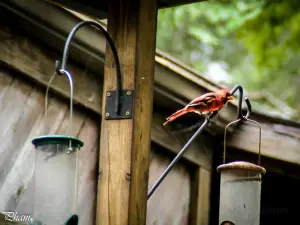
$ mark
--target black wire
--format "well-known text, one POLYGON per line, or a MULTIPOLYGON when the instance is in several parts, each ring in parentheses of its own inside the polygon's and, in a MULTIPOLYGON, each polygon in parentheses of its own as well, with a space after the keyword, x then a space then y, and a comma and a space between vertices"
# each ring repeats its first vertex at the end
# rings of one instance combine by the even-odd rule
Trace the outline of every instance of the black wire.
POLYGON ((75 26, 70 33, 68 37, 65 45, 62 60, 60 64, 60 62, 56 62, 56 71, 58 74, 60 70, 66 70, 66 67, 65 69, 67 63, 69 50, 71 42, 77 31, 82 27, 86 25, 90 25, 95 27, 101 31, 104 35, 106 39, 109 44, 112 51, 116 67, 116 76, 117 80, 116 91, 117 93, 115 101, 115 111, 118 115, 120 111, 120 93, 122 86, 122 78, 121 74, 120 63, 118 55, 116 48, 112 39, 106 30, 98 23, 94 21, 82 21, 75 26))

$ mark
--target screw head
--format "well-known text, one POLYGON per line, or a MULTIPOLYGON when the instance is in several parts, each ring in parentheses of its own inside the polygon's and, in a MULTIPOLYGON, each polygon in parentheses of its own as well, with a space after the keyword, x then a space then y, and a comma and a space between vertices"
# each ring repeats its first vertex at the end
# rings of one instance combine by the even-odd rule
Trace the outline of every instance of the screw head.
POLYGON ((111 114, 108 113, 106 113, 105 116, 107 117, 111 114))
POLYGON ((127 91, 126 95, 127 94, 129 97, 131 95, 131 91, 127 91))
POLYGON ((109 92, 107 92, 107 96, 111 96, 111 93, 109 92))
POLYGON ((129 116, 130 114, 130 112, 128 110, 126 113, 126 116, 129 116))

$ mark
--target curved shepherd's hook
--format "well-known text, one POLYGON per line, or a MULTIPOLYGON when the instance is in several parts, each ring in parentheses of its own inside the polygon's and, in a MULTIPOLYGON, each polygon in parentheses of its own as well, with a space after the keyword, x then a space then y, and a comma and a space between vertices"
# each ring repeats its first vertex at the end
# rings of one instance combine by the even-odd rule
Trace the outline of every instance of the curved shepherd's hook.
POLYGON ((68 37, 65 45, 63 54, 62 61, 56 61, 56 70, 57 74, 61 74, 62 75, 66 70, 67 72, 66 67, 70 45, 77 31, 82 27, 88 25, 96 27, 99 30, 103 33, 106 39, 109 44, 112 51, 115 63, 116 69, 116 76, 117 80, 116 91, 117 93, 115 105, 115 111, 118 115, 120 111, 120 91, 122 87, 122 78, 121 73, 120 64, 117 51, 113 41, 109 34, 108 33, 99 23, 92 21, 82 21, 75 26, 70 33, 68 37))
MULTIPOLYGON (((171 170, 182 157, 190 145, 196 138, 205 128, 209 123, 211 119, 213 119, 217 114, 220 109, 219 110, 214 112, 207 118, 206 118, 204 122, 200 127, 189 140, 183 147, 159 178, 152 187, 148 193, 147 198, 149 199, 160 184, 168 174, 171 170)), ((251 104, 248 98, 247 97, 244 99, 246 103, 247 107, 247 113, 245 117, 242 112, 243 93, 243 89, 240 85, 236 85, 230 92, 232 96, 237 90, 239 90, 238 109, 238 121, 243 120, 247 120, 251 113, 251 104)))
POLYGON ((243 115, 242 110, 243 93, 243 89, 240 85, 236 85, 230 92, 232 96, 238 89, 239 91, 238 106, 238 110, 237 114, 239 119, 246 119, 250 116, 252 108, 249 100, 246 96, 245 99, 244 99, 246 103, 247 107, 247 112, 246 116, 243 115))

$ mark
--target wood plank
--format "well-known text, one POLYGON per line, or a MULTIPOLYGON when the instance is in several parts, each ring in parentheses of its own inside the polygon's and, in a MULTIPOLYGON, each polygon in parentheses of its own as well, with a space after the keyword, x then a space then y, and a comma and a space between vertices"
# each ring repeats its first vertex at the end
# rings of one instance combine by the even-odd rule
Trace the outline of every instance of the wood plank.
MULTIPOLYGON (((0 62, 4 63, 15 70, 44 88, 46 87, 54 69, 54 61, 60 57, 49 50, 32 41, 26 37, 18 36, 19 37, 8 41, 0 41, 0 48, 4 50, 0 56, 0 62), (36 64, 36 57, 40 59, 36 64), (33 56, 30 52, 36 52, 33 56)), ((74 94, 74 103, 77 103, 94 112, 101 116, 103 83, 101 77, 75 66, 71 62, 67 65, 73 73, 75 93, 74 94)), ((163 128, 161 126, 164 119, 158 113, 154 115, 153 120, 151 139, 156 143, 164 147, 165 149, 177 154, 183 145, 183 142, 178 142, 177 140, 180 135, 176 136, 172 134, 172 130, 168 129, 164 132, 166 136, 162 137, 161 133, 163 128)), ((50 90, 63 97, 69 100, 69 89, 67 81, 58 77, 56 77, 53 82, 50 90)), ((208 166, 211 163, 207 162, 203 163, 203 157, 195 157, 198 153, 199 149, 191 146, 189 150, 185 153, 184 158, 198 165, 208 166)), ((204 144, 203 140, 200 141, 204 144)))
POLYGON ((79 153, 78 176, 78 210, 80 219, 80 223, 85 224, 95 224, 96 213, 96 209, 97 187, 98 175, 99 141, 99 132, 98 119, 90 118, 86 118, 85 122, 78 136, 79 139, 84 142, 84 146, 79 153))
POLYGON ((211 172, 207 170, 204 168, 199 167, 195 169, 195 170, 192 177, 191 202, 190 207, 190 225, 205 225, 209 224, 210 202, 211 180, 211 172))
MULTIPOLYGON (((133 118, 133 127, 131 157, 131 176, 130 191, 129 214, 128 225, 141 225, 146 224, 147 200, 149 173, 149 156, 151 148, 151 139, 152 117, 153 105, 154 85, 155 63, 156 36, 157 16, 158 10, 157 1, 140 0, 138 1, 129 1, 138 6, 133 9, 133 14, 137 13, 137 23, 135 29, 136 40, 135 47, 135 55, 132 61, 134 63, 135 75, 132 80, 135 81, 135 92, 133 118)), ((135 14, 133 17, 129 16, 126 25, 131 25, 131 20, 135 18, 135 14)), ((124 11, 127 15, 132 9, 127 12, 124 11)))
MULTIPOLYGON (((0 56, 0 61, 10 67, 31 79, 35 82, 46 87, 51 77, 55 70, 54 62, 62 57, 41 46, 37 46, 33 41, 28 40, 28 38, 24 36, 15 36, 15 39, 3 40, 0 41, 0 48, 2 49, 2 53, 0 56), (36 54, 31 54, 32 51, 36 54)), ((72 73, 74 82, 74 101, 82 104, 95 112, 100 112, 102 101, 102 97, 100 93, 102 92, 102 83, 100 77, 83 69, 76 66, 70 62, 68 66, 69 71, 72 73)), ((56 92, 58 92, 68 99, 69 97, 69 84, 67 78, 63 79, 56 77, 52 83, 52 89, 56 92)))
MULTIPOLYGON (((53 4, 65 5, 69 8, 80 11, 84 13, 99 17, 102 19, 107 18, 108 16, 109 1, 107 0, 103 0, 100 2, 77 0, 69 1, 71 0, 47 0, 53 4)), ((159 8, 166 8, 178 6, 187 4, 196 3, 202 1, 208 1, 206 0, 158 0, 157 3, 159 8)), ((154 0, 148 2, 150 2, 150 3, 154 0)))
MULTIPOLYGON (((157 10, 156 1, 140 0, 117 0, 109 3, 108 31, 114 40, 119 54, 122 71, 123 89, 135 89, 133 111, 133 118, 130 120, 107 121, 102 118, 100 150, 101 148, 99 162, 100 166, 101 176, 98 186, 98 193, 97 224, 141 225, 146 223, 146 212, 148 179, 151 123, 152 121, 152 108, 154 77, 154 64, 157 10), (131 173, 130 183, 126 178, 131 173)), ((108 90, 112 90, 116 88, 115 68, 111 51, 107 45, 104 84, 104 94, 108 90)), ((102 110, 104 112, 104 106, 102 110)))
POLYGON ((25 124, 22 120, 23 116, 28 116, 30 110, 34 109, 31 107, 35 105, 30 105, 30 94, 32 91, 32 86, 27 86, 27 84, 24 84, 18 80, 15 80, 6 93, 0 107, 1 114, 0 117, 0 122, 2 125, 0 132, 0 169, 0 190, 5 181, 6 176, 14 162, 17 152, 19 143, 15 137, 20 133, 26 137, 23 132, 26 127, 17 127, 25 124))
MULTIPOLYGON (((11 179, 15 181, 11 185, 13 186, 7 186, 7 190, 9 191, 5 196, 9 197, 14 205, 18 206, 13 210, 19 213, 25 214, 32 211, 33 204, 32 200, 34 197, 35 184, 32 178, 34 174, 34 147, 31 142, 33 138, 44 134, 55 133, 59 127, 61 122, 64 118, 66 113, 67 107, 61 104, 61 102, 55 99, 49 99, 48 112, 48 120, 49 126, 44 126, 44 113, 43 109, 38 117, 36 117, 36 122, 28 130, 28 138, 24 141, 22 146, 19 151, 20 153, 14 164, 14 168, 12 169, 10 174, 7 174, 7 179, 11 179), (14 171, 18 171, 18 173, 14 173, 14 171)), ((39 94, 44 98, 44 93, 39 94)), ((40 103, 44 103, 43 98, 40 103)))
MULTIPOLYGON (((278 126, 274 125, 261 124, 262 132, 262 137, 261 154, 264 156, 279 160, 284 161, 295 164, 300 164, 300 140, 295 134, 295 128, 292 133, 282 133, 282 127, 279 128, 278 126)), ((244 124, 235 129, 234 134, 229 137, 227 146, 232 148, 239 149, 253 153, 258 154, 258 138, 259 132, 258 128, 250 123, 251 124, 244 125, 244 124)), ((300 129, 297 129, 299 134, 300 133, 300 129)))
POLYGON ((0 105, 2 105, 2 102, 7 90, 9 90, 9 87, 11 86, 14 77, 9 73, 10 72, 4 69, 6 68, 0 67, 0 105))
MULTIPOLYGON (((13 109, 19 113, 16 122, 11 122, 9 131, 3 138, 3 143, 0 148, 5 151, 1 154, 0 173, 0 195, 4 197, 2 199, 4 204, 7 203, 6 205, 1 205, 0 208, 6 208, 7 211, 13 211, 17 206, 20 199, 21 195, 18 191, 19 186, 17 181, 24 175, 25 167, 24 170, 18 168, 19 161, 18 160, 21 155, 24 156, 23 152, 22 152, 24 145, 28 146, 26 142, 30 139, 30 134, 31 129, 36 122, 36 120, 42 112, 42 110, 40 106, 40 102, 43 97, 42 95, 32 90, 32 92, 22 108, 21 112, 18 111, 19 106, 18 102, 14 102, 12 111, 13 109), (16 192, 12 195, 12 191, 16 192)), ((27 161, 28 165, 33 163, 33 159, 27 161)), ((21 158, 25 160, 26 156, 21 158)), ((31 149, 33 148, 28 148, 27 151, 31 149)), ((16 89, 19 87, 15 87, 16 89)))
MULTIPOLYGON (((5 176, 7 182, 4 182, 0 190, 2 198, 0 209, 3 209, 7 211, 15 211, 17 207, 19 213, 29 213, 32 208, 32 197, 29 189, 32 176, 33 176, 34 164, 34 155, 33 146, 31 142, 32 138, 40 135, 45 133, 43 121, 44 115, 41 107, 36 107, 33 109, 31 109, 30 114, 35 110, 40 113, 35 116, 33 121, 30 122, 30 118, 23 117, 22 122, 27 124, 26 131, 20 129, 23 133, 16 132, 15 138, 19 138, 21 142, 17 142, 16 150, 18 154, 14 158, 13 167, 9 170, 6 171, 5 176), (28 189, 29 191, 27 201, 23 201, 26 200, 23 196, 28 189), (24 135, 26 132, 29 135, 24 135)), ((51 130, 55 133, 56 129, 58 128, 57 123, 61 121, 65 115, 66 107, 57 105, 56 101, 51 101, 49 107, 49 113, 48 115, 52 125, 51 130)), ((43 93, 36 93, 36 99, 32 98, 32 104, 40 104, 43 100, 43 93)), ((15 107, 19 107, 16 104, 15 107)), ((27 117, 31 115, 27 115, 27 117)), ((46 130, 46 132, 50 130, 46 130)))
MULTIPOLYGON (((297 165, 278 160, 272 159, 273 158, 262 157, 261 162, 261 166, 265 168, 267 172, 272 172, 277 174, 295 179, 300 179, 300 169, 297 165)), ((257 164, 258 162, 258 156, 255 154, 249 152, 239 151, 235 149, 228 148, 227 153, 227 162, 239 161, 243 160, 252 163, 257 164)), ((219 157, 220 162, 223 162, 223 154, 220 154, 219 157)))
MULTIPOLYGON (((153 225, 157 224, 168 225, 188 225, 189 213, 189 207, 191 199, 191 184, 193 179, 191 176, 190 170, 194 168, 187 164, 182 161, 180 161, 173 169, 168 175, 148 201, 147 204, 147 225, 153 225)), ((156 148, 152 148, 149 172, 149 183, 148 187, 150 191, 150 189, 168 166, 172 159, 172 158, 167 155, 156 148)))

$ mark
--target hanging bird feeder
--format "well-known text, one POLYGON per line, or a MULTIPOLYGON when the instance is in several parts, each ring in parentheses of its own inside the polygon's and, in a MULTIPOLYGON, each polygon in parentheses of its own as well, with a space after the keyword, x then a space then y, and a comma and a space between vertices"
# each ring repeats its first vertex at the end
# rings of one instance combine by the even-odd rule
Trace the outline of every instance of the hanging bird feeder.
MULTIPOLYGON (((262 175, 266 173, 266 169, 260 166, 261 135, 261 128, 258 122, 248 119, 250 113, 249 111, 247 117, 240 114, 241 118, 231 123, 226 126, 224 136, 224 147, 223 164, 216 169, 220 172, 221 179, 220 186, 220 199, 219 222, 220 225, 259 225, 260 219, 260 211, 261 191, 262 175), (225 164, 226 156, 226 131, 231 125, 242 120, 254 123, 259 127, 259 142, 258 165, 253 164, 245 161, 238 161, 225 164)), ((248 110, 251 110, 251 104, 245 100, 248 106, 248 110)))
MULTIPOLYGON (((76 211, 77 199, 77 175, 78 151, 83 146, 83 142, 76 138, 71 136, 59 135, 43 135, 32 140, 36 150, 35 153, 35 172, 34 176, 35 184, 34 210, 31 225, 58 224, 78 224, 79 219, 76 211)), ((72 130, 73 97, 73 84, 71 74, 66 71, 62 72, 68 77, 70 85, 70 117, 68 129, 70 134, 72 130)), ((47 88, 45 102, 45 113, 44 124, 47 125, 47 109, 48 93, 50 85, 55 75, 55 73, 50 80, 47 88)))
MULTIPOLYGON (((77 200, 77 175, 78 151, 83 146, 83 142, 76 138, 71 136, 57 135, 45 135, 33 139, 32 142, 35 146, 36 150, 35 188, 35 194, 33 218, 30 225, 42 225, 46 224, 57 225, 55 224, 76 225, 80 222, 76 210, 77 200)), ((117 51, 112 39, 108 33, 99 23, 92 21, 82 21, 75 25, 67 38, 64 48, 63 56, 61 61, 56 61, 56 71, 51 78, 47 88, 45 102, 45 124, 46 126, 48 93, 50 85, 56 74, 67 76, 70 84, 70 120, 68 128, 70 134, 72 130, 73 98, 73 82, 71 73, 66 68, 70 45, 76 33, 81 27, 88 26, 93 26, 103 33, 112 51, 115 62, 116 72, 116 90, 108 90, 106 95, 105 118, 107 120, 132 119, 132 110, 134 90, 122 89, 121 68, 117 51)))

